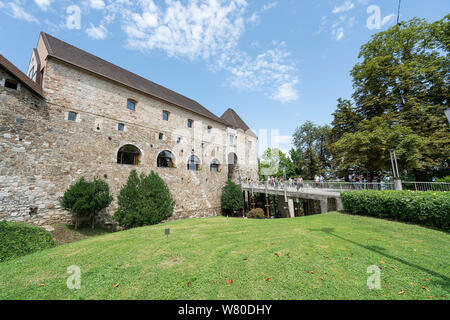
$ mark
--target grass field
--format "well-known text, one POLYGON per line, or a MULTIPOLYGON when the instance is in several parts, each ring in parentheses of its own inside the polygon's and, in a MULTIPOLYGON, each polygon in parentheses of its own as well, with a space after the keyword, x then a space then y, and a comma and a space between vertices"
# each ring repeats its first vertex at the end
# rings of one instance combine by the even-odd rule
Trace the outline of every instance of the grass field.
POLYGON ((450 235, 447 233, 411 225, 357 216, 329 213, 320 215, 292 219, 260 220, 228 219, 223 217, 179 221, 95 237, 40 252, 0 264, 0 299, 443 299, 448 300, 450 296, 450 235), (69 290, 66 285, 68 266, 76 265, 81 268, 81 290, 69 290), (369 290, 367 286, 367 268, 372 265, 381 266, 381 290, 369 290), (164 228, 172 229, 168 246, 164 234, 164 228))

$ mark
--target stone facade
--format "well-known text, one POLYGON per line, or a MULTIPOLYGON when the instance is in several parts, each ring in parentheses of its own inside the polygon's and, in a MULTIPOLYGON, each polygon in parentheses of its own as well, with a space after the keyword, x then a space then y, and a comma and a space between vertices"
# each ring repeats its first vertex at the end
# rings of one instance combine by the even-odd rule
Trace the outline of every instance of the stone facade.
MULTIPOLYGON (((117 209, 117 193, 126 182, 131 169, 147 173, 155 171, 166 181, 176 202, 173 219, 214 216, 220 213, 221 189, 230 175, 236 180, 239 174, 243 178, 257 178, 257 138, 238 129, 232 129, 223 124, 70 65, 57 59, 46 57, 41 44, 38 44, 39 55, 33 54, 32 62, 36 65, 41 65, 43 69, 39 71, 45 100, 39 97, 23 86, 17 90, 0 87, 0 219, 43 225, 70 220, 70 214, 60 208, 59 200, 67 188, 82 177, 90 179, 97 176, 105 180, 109 185, 114 201, 102 217, 102 222, 111 222, 110 215, 117 209), (117 163, 118 150, 125 145, 135 145, 141 153, 138 165, 123 165, 117 163), (166 149, 174 155, 175 168, 157 168, 157 156, 166 149), (197 156, 201 163, 198 171, 187 170, 187 162, 191 155, 197 156), (239 160, 233 174, 228 172, 228 159, 233 152, 239 160), (220 172, 211 172, 210 165, 215 158, 220 164, 220 172), (137 101, 135 112, 127 109, 127 99, 137 101), (76 112, 76 121, 69 121, 68 112, 76 112), (169 112, 169 120, 165 121, 162 116, 163 111, 169 112), (193 120, 193 128, 188 128, 187 119, 193 120), (125 126, 124 132, 118 130, 119 123, 125 126), (230 143, 230 135, 234 135, 233 143, 230 143), (44 60, 36 62, 37 56, 44 60)), ((0 81, 12 76, 0 68, 0 81)))

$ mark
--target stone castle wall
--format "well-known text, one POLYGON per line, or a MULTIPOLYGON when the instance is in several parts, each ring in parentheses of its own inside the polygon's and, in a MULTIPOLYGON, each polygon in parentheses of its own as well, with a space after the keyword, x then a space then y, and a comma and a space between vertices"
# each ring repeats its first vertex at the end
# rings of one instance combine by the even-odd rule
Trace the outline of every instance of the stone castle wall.
MULTIPOLYGON (((18 91, 0 87, 0 219, 26 222, 41 225, 70 220, 70 215, 60 207, 59 200, 67 188, 82 177, 90 179, 96 176, 106 180, 115 199, 102 219, 107 222, 117 207, 117 194, 126 181, 131 170, 149 173, 152 169, 165 180, 176 202, 176 207, 173 219, 214 216, 220 213, 221 189, 228 177, 227 156, 232 147, 227 145, 226 126, 219 123, 133 91, 122 86, 76 69, 53 59, 49 59, 46 65, 43 82, 46 101, 38 98, 23 87, 18 91), (132 144, 139 148, 142 154, 139 165, 135 166, 117 164, 117 152, 125 144, 132 144), (157 168, 157 155, 164 150, 170 150, 175 156, 176 168, 157 168), (201 171, 187 171, 187 160, 193 153, 201 159, 201 171), (222 164, 220 173, 210 172, 211 159, 217 159, 222 164), (129 97, 137 101, 136 111, 127 110, 126 104, 129 97), (67 121, 67 111, 77 112, 77 122, 67 121), (162 121, 162 110, 170 111, 169 121, 162 121), (194 129, 187 129, 187 119, 194 119, 194 129), (122 132, 117 130, 118 123, 124 123, 126 130, 122 132), (159 140, 159 133, 164 133, 165 139, 159 140)), ((248 165, 241 160, 240 166, 247 172, 253 174, 254 165, 248 165)), ((244 149, 237 157, 243 159, 249 156, 252 152, 244 149)), ((239 138, 247 142, 247 135, 240 133, 239 138)), ((0 68, 0 79, 8 76, 0 68)), ((256 148, 256 137, 252 145, 256 148)))

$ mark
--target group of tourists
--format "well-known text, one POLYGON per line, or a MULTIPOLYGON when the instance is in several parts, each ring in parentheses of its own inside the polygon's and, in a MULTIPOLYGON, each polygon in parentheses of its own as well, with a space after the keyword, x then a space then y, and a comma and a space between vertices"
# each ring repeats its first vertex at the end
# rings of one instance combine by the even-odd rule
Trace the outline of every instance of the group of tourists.
POLYGON ((302 189, 304 185, 304 181, 302 177, 303 176, 292 177, 294 178, 291 177, 285 181, 283 178, 282 178, 270 176, 267 179, 267 184, 272 187, 278 188, 282 188, 286 186, 289 187, 294 187, 298 190, 302 189))

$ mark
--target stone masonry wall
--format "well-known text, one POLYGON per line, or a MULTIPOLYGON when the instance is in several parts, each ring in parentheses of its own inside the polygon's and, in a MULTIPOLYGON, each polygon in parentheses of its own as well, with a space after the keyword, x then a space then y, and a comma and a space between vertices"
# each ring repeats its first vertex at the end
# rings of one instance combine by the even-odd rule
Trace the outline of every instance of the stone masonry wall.
MULTIPOLYGON (((46 102, 36 97, 23 87, 18 91, 0 87, 0 219, 23 221, 38 225, 42 225, 71 220, 69 214, 60 207, 59 200, 66 189, 81 177, 89 179, 98 176, 109 184, 114 201, 102 218, 104 223, 110 222, 110 215, 117 209, 117 194, 126 181, 131 170, 148 173, 153 169, 165 180, 176 202, 176 207, 173 219, 214 216, 220 213, 221 190, 227 178, 226 156, 229 150, 226 141, 226 127, 219 123, 133 91, 66 65, 53 59, 49 59, 45 69, 44 82, 46 102), (135 145, 143 152, 138 166, 117 165, 117 151, 125 144, 135 145), (165 149, 174 153, 176 169, 157 168, 157 155, 165 149), (187 171, 187 160, 193 154, 200 158, 202 165, 200 171, 187 171), (220 173, 210 172, 211 159, 217 159, 222 164, 220 173), (136 112, 128 110, 126 104, 129 97, 137 101, 136 112), (77 122, 67 121, 67 111, 77 112, 77 122), (162 110, 170 111, 169 121, 162 121, 162 110), (187 129, 187 119, 194 119, 194 129, 187 129), (118 123, 125 123, 125 132, 117 131, 118 123), (159 141, 159 133, 164 133, 165 139, 159 141), (209 133, 208 126, 213 127, 209 133)), ((7 75, 0 68, 0 80, 7 75)))

